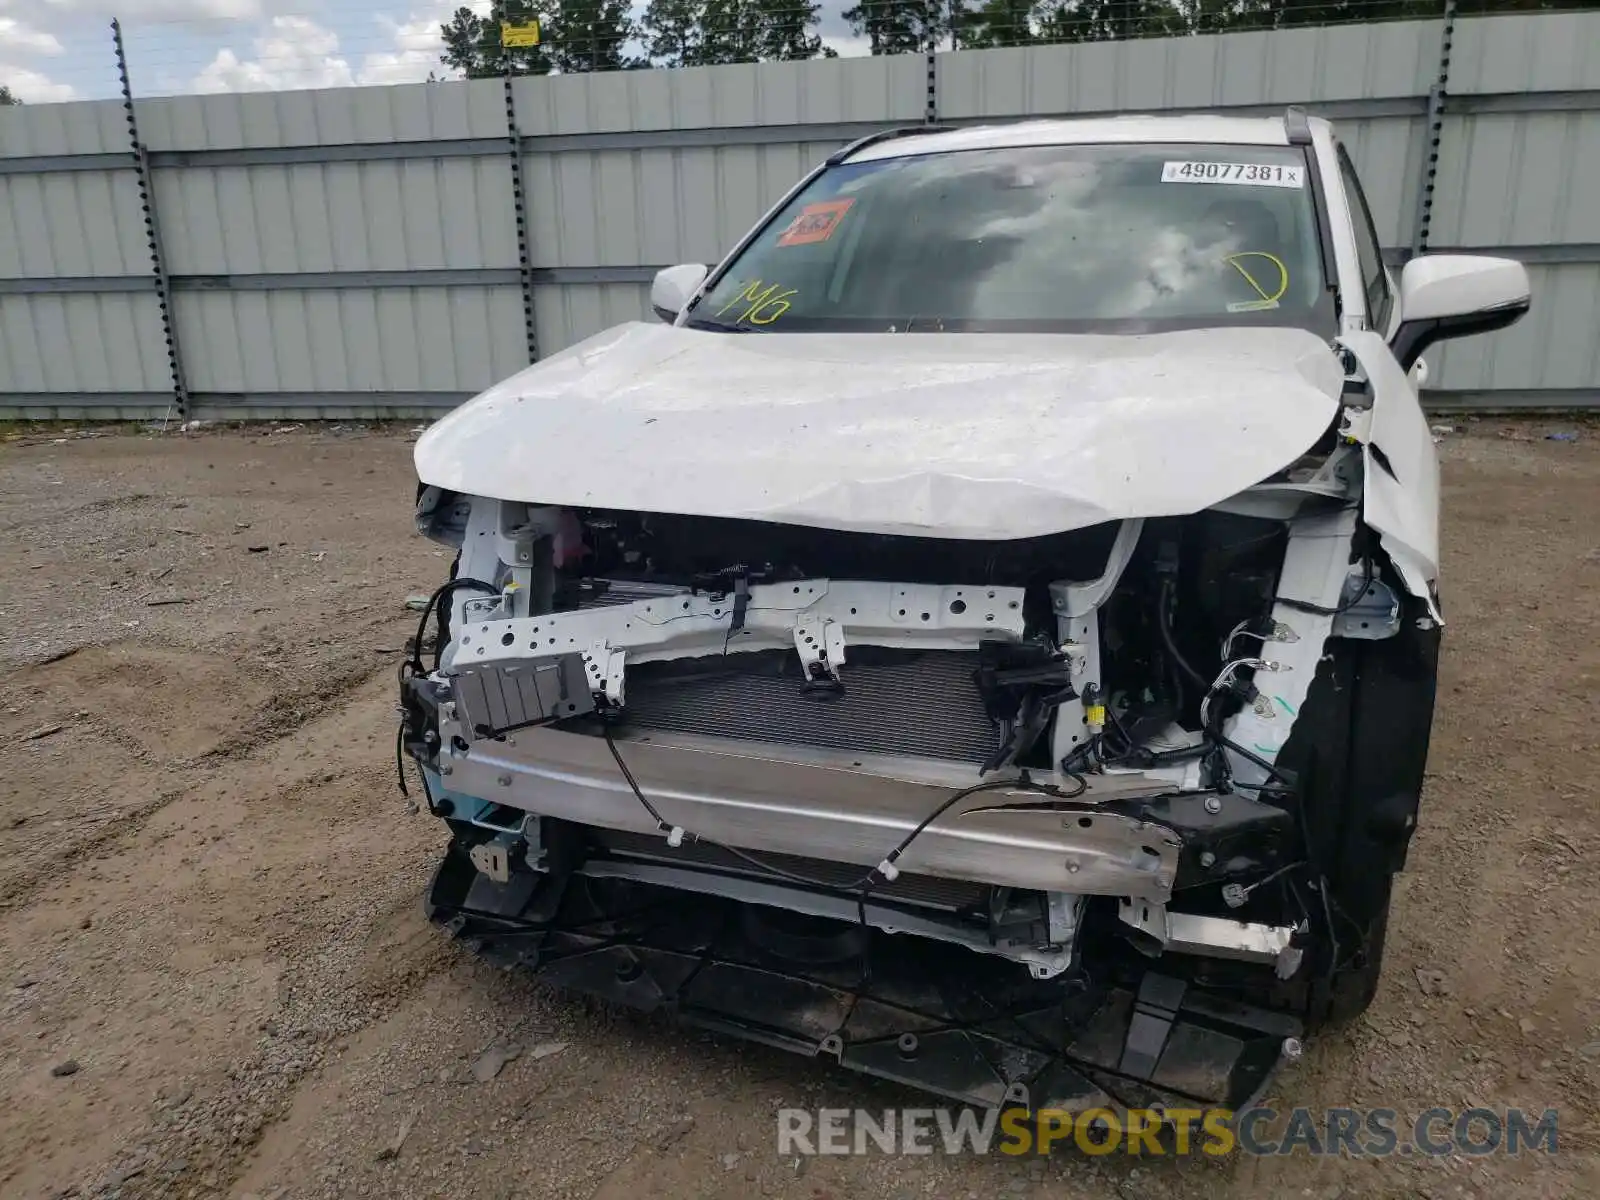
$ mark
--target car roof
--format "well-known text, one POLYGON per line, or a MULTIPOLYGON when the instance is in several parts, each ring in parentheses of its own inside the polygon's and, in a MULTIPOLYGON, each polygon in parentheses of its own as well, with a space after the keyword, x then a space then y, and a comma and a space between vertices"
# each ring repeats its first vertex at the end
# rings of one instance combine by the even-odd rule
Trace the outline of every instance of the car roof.
MULTIPOLYGON (((994 125, 980 125, 912 135, 912 130, 865 145, 843 160, 859 162, 979 149, 1041 146, 1143 143, 1192 143, 1283 146, 1291 144, 1284 116, 1246 117, 1197 114, 1172 116, 1126 115, 1077 119, 1036 120, 994 125)), ((1311 125, 1326 124, 1312 117, 1311 125)))

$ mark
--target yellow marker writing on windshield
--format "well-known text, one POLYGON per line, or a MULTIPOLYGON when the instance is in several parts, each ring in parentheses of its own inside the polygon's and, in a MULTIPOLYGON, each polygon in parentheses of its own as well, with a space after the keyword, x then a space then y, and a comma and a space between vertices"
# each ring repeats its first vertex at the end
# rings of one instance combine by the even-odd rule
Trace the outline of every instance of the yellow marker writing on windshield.
POLYGON ((1235 268, 1257 293, 1264 304, 1275 304, 1286 293, 1289 281, 1289 273, 1286 265, 1279 257, 1266 252, 1246 251, 1227 256, 1226 261, 1235 268), (1246 258, 1263 258, 1276 267, 1279 273, 1279 285, 1276 291, 1270 294, 1238 260, 1246 258))
POLYGON ((762 291, 762 281, 756 278, 735 295, 730 301, 717 311, 716 315, 721 316, 742 303, 749 304, 737 317, 735 321, 763 325, 771 324, 791 308, 788 298, 797 294, 798 289, 783 290, 780 284, 770 284, 762 291))

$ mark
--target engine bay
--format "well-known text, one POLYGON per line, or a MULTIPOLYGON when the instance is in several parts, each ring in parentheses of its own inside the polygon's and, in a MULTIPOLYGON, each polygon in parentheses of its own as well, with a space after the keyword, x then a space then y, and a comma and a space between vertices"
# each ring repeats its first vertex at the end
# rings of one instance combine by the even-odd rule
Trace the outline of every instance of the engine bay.
MULTIPOLYGON (((522 721, 605 719, 614 724, 853 748, 972 762, 985 774, 1005 767, 1046 773, 1061 783, 1083 772, 1128 769, 1167 771, 1195 761, 1205 769, 1189 786, 1227 780, 1224 722, 1260 697, 1253 676, 1273 666, 1259 651, 1284 632, 1272 615, 1291 531, 1284 520, 1210 510, 1188 517, 1112 523, 1040 538, 986 542, 833 531, 761 522, 486 502, 436 503, 422 517, 433 536, 463 546, 463 563, 441 615, 442 664, 461 672, 555 648, 580 657, 594 696, 552 711, 536 706, 522 721), (606 657, 636 622, 658 626, 645 644, 635 632, 623 666, 606 657), (776 607, 786 612, 774 638, 761 622, 776 607), (874 720, 903 736, 865 736, 874 720), (828 598, 805 607, 788 601, 824 593, 828 598), (617 676, 611 695, 601 682, 609 669, 617 676), (470 646, 472 622, 479 622, 480 645, 470 646), (453 622, 462 625, 463 645, 454 645, 453 622), (504 646, 480 644, 492 633, 504 646)), ((502 734, 512 726, 489 721, 483 732, 502 734)))
POLYGON ((1387 547, 1359 515, 1359 446, 1340 442, 1316 450, 1228 502, 1184 516, 1116 519, 1058 534, 990 541, 499 500, 423 487, 416 512, 423 534, 458 551, 450 578, 429 599, 403 671, 399 753, 420 765, 429 807, 453 832, 431 901, 437 919, 527 961, 523 939, 552 951, 554 978, 633 1002, 624 974, 651 962, 638 986, 681 1004, 678 911, 739 928, 737 951, 718 934, 697 945, 697 967, 835 979, 853 962, 865 972, 853 994, 866 1000, 883 936, 1006 960, 1033 981, 1086 989, 1102 1003, 1117 977, 1179 997, 1185 987, 1277 997, 1291 1007, 1362 1004, 1367 975, 1336 973, 1365 961, 1379 894, 1348 867, 1337 894, 1327 876, 1339 855, 1399 860, 1409 836, 1434 677, 1395 669, 1409 655, 1428 665, 1438 646, 1431 598, 1407 596, 1387 547), (1356 715, 1389 713, 1391 753, 1351 766, 1342 757, 1356 715), (1358 826, 1340 818, 1351 796, 1376 798, 1358 826), (1389 646, 1366 682, 1359 645, 1389 646), (1350 996, 1325 1000, 1333 978, 1352 978, 1350 996))

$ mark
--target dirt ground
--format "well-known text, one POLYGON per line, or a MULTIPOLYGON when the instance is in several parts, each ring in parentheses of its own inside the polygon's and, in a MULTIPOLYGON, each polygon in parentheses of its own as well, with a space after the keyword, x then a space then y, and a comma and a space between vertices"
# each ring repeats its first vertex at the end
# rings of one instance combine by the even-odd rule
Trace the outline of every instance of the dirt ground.
POLYGON ((419 899, 442 843, 440 826, 395 791, 393 683, 399 650, 415 621, 403 599, 438 583, 447 560, 413 533, 408 430, 336 428, 175 433, 11 430, 0 451, 0 817, 0 1195, 293 1196, 787 1197, 1421 1197, 1600 1196, 1596 1095, 1600 1095, 1600 821, 1595 780, 1600 761, 1600 427, 1482 419, 1444 437, 1449 630, 1423 821, 1398 893, 1381 998, 1355 1026, 1317 1040, 1273 1089, 1276 1105, 1558 1107, 1562 1124, 1555 1158, 1127 1160, 1058 1152, 1045 1163, 970 1157, 779 1159, 775 1108, 919 1103, 906 1093, 759 1047, 740 1045, 562 995, 484 967, 424 923, 419 899), (525 1048, 490 1081, 471 1068, 498 1038, 525 1048))

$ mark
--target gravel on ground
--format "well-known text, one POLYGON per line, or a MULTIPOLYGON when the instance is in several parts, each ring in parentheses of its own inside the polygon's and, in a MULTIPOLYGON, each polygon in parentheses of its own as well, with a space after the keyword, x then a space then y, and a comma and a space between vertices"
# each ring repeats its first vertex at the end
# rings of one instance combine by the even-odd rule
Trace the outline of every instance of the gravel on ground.
POLYGON ((0 1195, 11 1197, 593 1197, 602 1200, 888 1197, 1467 1197, 1600 1195, 1595 1096, 1600 1094, 1600 603, 1600 428, 1580 422, 1457 420, 1442 438, 1448 632, 1421 827, 1399 886, 1380 997, 1355 1024, 1317 1039, 1272 1088, 1274 1106, 1558 1108, 1560 1153, 1437 1158, 1093 1158, 1071 1150, 1037 1161, 968 1156, 779 1158, 774 1113, 783 1106, 884 1107, 928 1102, 891 1086, 569 996, 483 965, 424 922, 419 899, 443 844, 441 827, 396 792, 393 675, 416 618, 404 599, 437 585, 449 563, 413 530, 409 427, 262 427, 159 434, 145 428, 0 430, 0 765, 0 1195))

